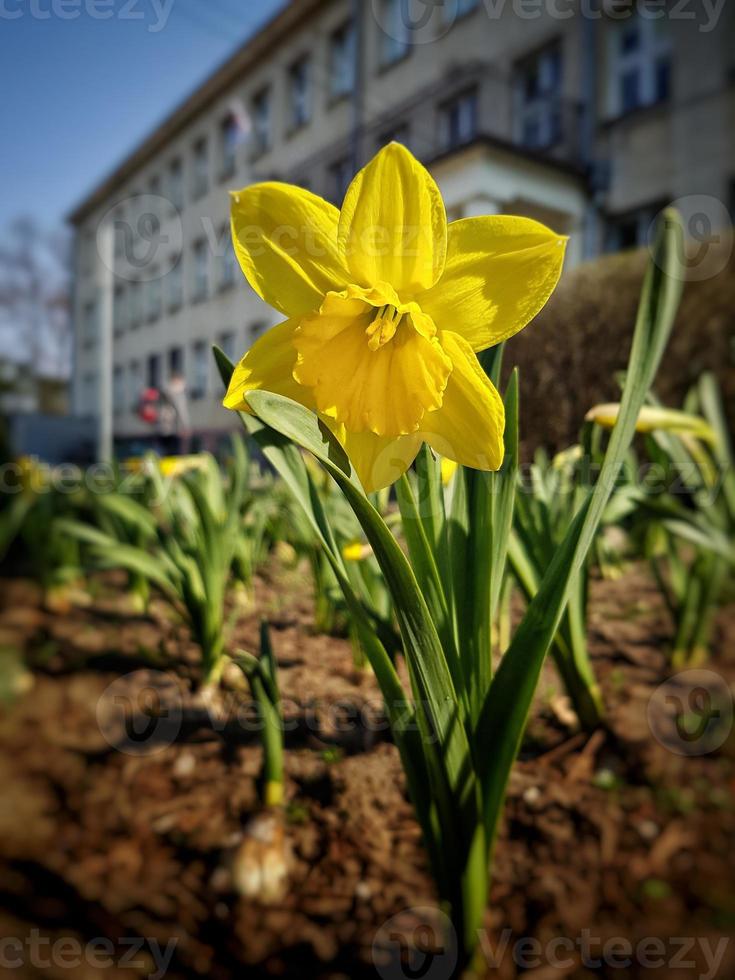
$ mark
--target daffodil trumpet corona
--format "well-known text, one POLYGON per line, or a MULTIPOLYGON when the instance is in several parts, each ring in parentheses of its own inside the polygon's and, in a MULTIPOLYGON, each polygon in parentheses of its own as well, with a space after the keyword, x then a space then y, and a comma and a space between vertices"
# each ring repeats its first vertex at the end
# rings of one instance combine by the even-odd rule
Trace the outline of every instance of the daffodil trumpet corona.
POLYGON ((481 367, 476 354, 515 335, 543 308, 559 279, 567 240, 532 219, 502 215, 475 217, 448 223, 442 196, 432 176, 401 144, 391 142, 358 174, 348 189, 341 210, 306 190, 278 182, 259 183, 232 193, 232 232, 234 249, 247 280, 258 295, 286 318, 255 343, 235 368, 224 402, 226 408, 248 412, 248 392, 263 390, 291 398, 318 414, 343 446, 366 492, 393 484, 411 464, 424 441, 445 458, 478 470, 498 470, 503 460, 504 405, 501 397, 481 367))

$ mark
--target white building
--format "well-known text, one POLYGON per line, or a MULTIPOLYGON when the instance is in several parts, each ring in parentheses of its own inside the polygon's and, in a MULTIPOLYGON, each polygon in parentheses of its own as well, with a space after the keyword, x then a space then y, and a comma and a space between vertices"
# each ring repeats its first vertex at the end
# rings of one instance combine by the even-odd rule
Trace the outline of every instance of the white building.
POLYGON ((355 169, 391 138, 403 141, 431 168, 444 194, 450 218, 500 212, 530 215, 571 236, 568 265, 608 248, 641 244, 658 209, 678 199, 687 218, 704 210, 711 226, 726 221, 735 175, 735 51, 732 3, 712 26, 700 4, 695 20, 673 16, 675 6, 641 0, 577 0, 529 3, 449 0, 442 6, 407 0, 294 0, 218 70, 77 207, 71 217, 76 233, 74 411, 98 416, 109 405, 118 441, 151 433, 134 412, 142 385, 162 383, 173 369, 186 372, 195 445, 211 445, 236 422, 220 405, 222 392, 209 349, 216 341, 234 360, 278 317, 253 294, 236 265, 229 240, 229 190, 263 178, 294 181, 338 203, 355 169))

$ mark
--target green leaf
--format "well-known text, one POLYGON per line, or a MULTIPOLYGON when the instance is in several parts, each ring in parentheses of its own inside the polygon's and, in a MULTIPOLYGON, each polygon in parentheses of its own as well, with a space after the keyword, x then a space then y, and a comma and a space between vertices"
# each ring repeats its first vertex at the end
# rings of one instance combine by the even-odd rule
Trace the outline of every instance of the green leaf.
POLYGON ((181 599, 180 589, 181 575, 176 579, 172 579, 169 569, 155 557, 133 546, 115 542, 112 549, 107 545, 92 544, 90 553, 97 567, 106 569, 121 568, 131 572, 141 574, 152 583, 158 586, 161 590, 174 599, 181 599))
POLYGON ((94 506, 102 512, 119 519, 131 528, 138 530, 144 538, 149 540, 155 538, 157 525, 154 515, 147 508, 137 501, 121 493, 98 494, 94 500, 94 506))
POLYGON ((540 669, 563 614, 570 584, 580 572, 615 484, 616 478, 632 440, 638 415, 654 377, 672 329, 682 289, 683 275, 679 257, 684 254, 681 222, 675 212, 667 211, 660 225, 652 262, 645 278, 619 416, 608 445, 598 483, 588 495, 559 548, 502 661, 488 693, 477 727, 475 760, 483 788, 483 801, 488 840, 494 841, 510 769, 517 754, 540 669))

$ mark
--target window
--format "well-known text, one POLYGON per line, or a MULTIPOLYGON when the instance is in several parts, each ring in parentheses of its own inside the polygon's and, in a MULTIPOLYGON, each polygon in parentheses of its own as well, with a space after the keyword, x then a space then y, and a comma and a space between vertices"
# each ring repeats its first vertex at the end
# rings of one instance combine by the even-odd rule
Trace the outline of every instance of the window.
POLYGON ((354 25, 352 21, 348 21, 332 34, 330 42, 329 67, 329 90, 331 98, 335 99, 350 94, 354 88, 355 80, 356 38, 354 25))
POLYGON ((252 109, 252 119, 254 143, 254 150, 257 154, 266 152, 270 148, 272 139, 271 126, 271 97, 269 88, 264 88, 253 98, 252 109))
POLYGON ((477 136, 477 91, 473 89, 461 94, 443 105, 440 110, 440 138, 441 146, 444 151, 455 149, 472 141, 477 136))
POLYGON ((159 276, 158 270, 154 268, 151 271, 152 278, 146 282, 146 318, 148 322, 156 321, 161 313, 162 298, 161 293, 161 280, 159 276))
POLYGON ((168 354, 168 377, 170 378, 175 375, 182 375, 184 366, 184 353, 183 348, 178 346, 169 349, 168 354))
POLYGON ((623 115, 643 107, 668 100, 671 94, 671 45, 667 17, 655 19, 632 16, 609 26, 609 51, 610 73, 608 84, 608 108, 612 116, 623 115))
POLYGON ((207 391, 209 364, 209 352, 206 342, 199 340, 192 344, 191 370, 190 387, 190 395, 192 399, 200 399, 205 397, 207 391))
POLYGON ((130 292, 129 301, 129 321, 132 328, 139 326, 143 319, 142 300, 142 283, 138 280, 132 280, 129 287, 130 292))
POLYGON ((218 338, 218 345, 228 359, 234 362, 238 356, 235 348, 236 340, 234 331, 225 331, 220 334, 218 338))
POLYGON ((149 185, 149 194, 152 196, 160 196, 161 192, 161 181, 159 175, 155 175, 150 178, 149 185))
POLYGON ((382 0, 383 6, 383 17, 380 27, 380 61, 383 66, 391 65, 407 56, 410 50, 410 37, 411 21, 409 15, 408 0, 382 0))
POLYGON ((128 376, 127 394, 129 410, 132 412, 137 412, 140 396, 141 385, 140 368, 140 360, 134 360, 129 363, 128 376))
POLYGON ((82 376, 81 395, 82 404, 81 409, 82 415, 91 416, 97 415, 98 411, 97 375, 93 372, 87 372, 82 376))
POLYGON ((122 334, 125 330, 127 326, 127 306, 126 304, 127 296, 124 285, 115 286, 113 304, 113 315, 114 331, 116 335, 122 334))
POLYGON ((296 129, 309 123, 311 112, 310 73, 310 60, 305 56, 294 62, 289 71, 289 86, 290 120, 291 128, 296 129))
POLYGON ((82 273, 89 275, 92 271, 92 260, 93 246, 92 231, 86 230, 77 238, 78 260, 79 268, 82 273))
POLYGON ((146 367, 146 387, 159 388, 161 380, 161 354, 152 354, 148 356, 146 367))
POLYGON ((117 414, 121 414, 125 409, 125 379, 122 365, 115 365, 113 372, 113 411, 117 414))
POLYGON ((181 161, 179 158, 173 160, 169 168, 168 193, 169 200, 172 206, 176 211, 180 211, 184 205, 183 180, 183 169, 181 161))
POLYGON ((559 142, 562 136, 561 98, 562 84, 562 59, 560 46, 555 43, 521 62, 516 68, 514 90, 516 112, 515 121, 515 138, 518 143, 532 149, 542 149, 550 147, 559 142))
POLYGON ((121 205, 115 209, 113 220, 114 250, 114 254, 116 258, 122 258, 125 254, 125 235, 126 229, 124 207, 121 205))
POLYGON ((606 240, 606 251, 614 252, 633 249, 646 245, 651 227, 657 215, 663 206, 663 203, 656 203, 609 219, 606 240))
POLYGON ((249 346, 252 346, 266 330, 269 325, 263 321, 254 321, 247 327, 247 334, 249 346))
POLYGON ((191 186, 192 199, 196 200, 204 195, 208 189, 208 151, 206 138, 202 138, 194 144, 192 175, 192 188, 191 186))
POLYGON ((226 179, 235 173, 237 162, 237 150, 239 142, 239 127, 234 115, 230 114, 220 123, 220 137, 221 179, 226 179))
POLYGON ((82 319, 82 338, 83 346, 90 347, 97 343, 98 329, 97 304, 93 299, 84 304, 82 319))
POLYGON ((193 249, 192 277, 191 290, 191 298, 193 302, 200 302, 206 298, 208 290, 208 249, 206 240, 202 239, 194 244, 193 249))
POLYGON ((171 267, 166 277, 166 291, 167 297, 166 301, 169 312, 175 312, 181 307, 183 300, 183 257, 171 260, 171 267))
POLYGON ((341 203, 354 174, 354 168, 350 157, 344 157, 332 164, 329 168, 329 196, 333 201, 341 203))
POLYGON ((220 290, 225 290, 233 286, 236 281, 236 275, 238 264, 233 244, 229 225, 225 225, 222 229, 219 248, 220 253, 219 258, 219 265, 220 269, 219 280, 219 286, 220 290))
POLYGON ((405 123, 399 123, 382 132, 377 141, 377 149, 380 149, 392 142, 400 143, 410 149, 410 132, 409 125, 405 123))

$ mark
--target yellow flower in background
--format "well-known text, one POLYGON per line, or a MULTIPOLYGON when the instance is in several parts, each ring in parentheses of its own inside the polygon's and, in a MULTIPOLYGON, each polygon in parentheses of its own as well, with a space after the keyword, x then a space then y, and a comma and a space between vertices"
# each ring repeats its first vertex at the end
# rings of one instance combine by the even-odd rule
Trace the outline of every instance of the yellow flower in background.
POLYGON ((442 483, 445 487, 449 485, 459 465, 453 460, 445 458, 442 458, 440 462, 440 471, 442 483))
POLYGON ((448 223, 439 189, 427 170, 402 146, 392 142, 357 175, 347 191, 341 212, 314 194, 293 186, 269 181, 232 194, 232 235, 239 262, 254 291, 288 318, 265 334, 237 364, 224 403, 227 408, 248 411, 247 392, 262 389, 284 395, 317 412, 341 442, 368 492, 391 484, 409 467, 424 440, 445 457, 472 468, 498 470, 503 460, 504 410, 502 400, 480 366, 475 353, 515 335, 542 309, 561 273, 566 239, 531 219, 492 215, 448 223))
MULTIPOLYGON (((656 431, 668 431, 681 436, 692 436, 710 444, 716 443, 717 439, 715 432, 704 418, 678 410, 655 406, 644 406, 639 413, 636 423, 636 431, 640 433, 650 433, 656 431)), ((604 428, 613 428, 617 420, 620 407, 619 403, 609 403, 596 406, 587 412, 585 419, 604 428)))
POLYGON ((165 477, 177 477, 191 471, 205 469, 208 464, 209 457, 205 454, 195 454, 191 455, 162 457, 158 461, 160 472, 165 477))
POLYGON ((355 562, 361 561, 368 557, 372 554, 372 549, 369 544, 359 541, 353 541, 342 547, 342 556, 346 561, 355 562))

